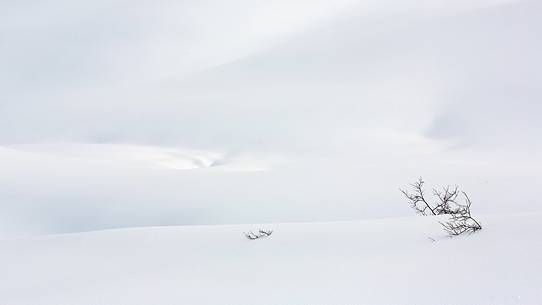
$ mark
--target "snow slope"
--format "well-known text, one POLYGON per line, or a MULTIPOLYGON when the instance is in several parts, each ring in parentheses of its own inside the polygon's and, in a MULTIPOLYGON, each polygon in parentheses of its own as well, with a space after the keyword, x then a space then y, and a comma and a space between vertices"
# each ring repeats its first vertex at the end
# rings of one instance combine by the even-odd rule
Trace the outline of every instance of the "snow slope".
POLYGON ((0 1, 0 82, 0 238, 141 226, 353 220, 411 215, 396 189, 422 176, 433 186, 458 184, 472 196, 479 213, 542 212, 539 191, 542 187, 542 125, 540 121, 542 90, 542 1, 532 0, 275 0, 141 1, 107 0, 89 1, 53 0, 49 1, 0 1))
POLYGON ((280 161, 260 155, 249 158, 242 155, 224 155, 213 160, 214 151, 193 152, 183 155, 188 150, 137 146, 72 144, 68 145, 18 145, 0 148, 0 239, 47 234, 69 233, 126 227, 173 225, 210 225, 219 224, 334 221, 408 216, 413 214, 396 188, 404 187, 421 175, 426 179, 428 188, 456 184, 469 193, 474 203, 474 212, 478 214, 542 212, 538 190, 542 189, 541 164, 536 156, 505 157, 501 154, 470 153, 462 155, 449 153, 408 155, 408 150, 395 151, 379 156, 359 155, 355 152, 345 158, 304 156, 280 161), (166 160, 177 165, 183 162, 192 167, 198 165, 190 161, 206 157, 215 163, 209 167, 179 169, 157 166, 156 161, 166 160))
POLYGON ((22 144, 10 145, 2 149, 7 149, 16 150, 12 154, 19 152, 31 153, 39 157, 40 155, 51 156, 59 158, 67 158, 69 161, 74 159, 80 161, 77 163, 100 163, 111 166, 125 166, 149 168, 180 169, 189 169, 207 167, 212 166, 214 162, 221 159, 220 154, 211 152, 184 150, 176 148, 159 147, 139 145, 123 144, 100 144, 78 143, 56 143, 54 144, 22 144))
POLYGON ((485 228, 477 234, 456 238, 445 237, 435 217, 392 218, 379 220, 301 224, 277 224, 260 226, 276 230, 271 237, 253 241, 244 238, 243 231, 260 228, 254 225, 131 228, 0 241, 0 303, 12 305, 76 305, 115 304, 121 305, 220 304, 418 304, 488 304, 540 304, 542 297, 540 286, 542 279, 542 241, 539 236, 540 214, 480 216, 485 228))

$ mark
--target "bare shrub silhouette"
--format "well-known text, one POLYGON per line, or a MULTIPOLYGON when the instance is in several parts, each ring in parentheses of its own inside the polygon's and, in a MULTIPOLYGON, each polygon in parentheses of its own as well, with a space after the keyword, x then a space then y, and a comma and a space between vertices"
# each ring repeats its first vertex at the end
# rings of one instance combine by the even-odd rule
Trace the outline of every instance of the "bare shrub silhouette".
POLYGON ((272 230, 267 230, 259 229, 257 233, 255 233, 252 231, 246 232, 244 233, 246 238, 250 240, 253 240, 261 238, 270 236, 273 232, 272 230))
POLYGON ((424 216, 431 215, 449 215, 448 221, 440 222, 445 231, 452 235, 460 235, 464 233, 472 233, 482 229, 481 224, 472 217, 470 208, 472 204, 471 200, 464 191, 460 191, 457 186, 453 187, 448 186, 440 189, 433 189, 433 194, 438 200, 433 203, 429 202, 423 187, 425 183, 421 177, 418 180, 411 184, 412 192, 405 190, 399 189, 408 200, 412 208, 419 214, 424 216), (458 202, 462 196, 464 199, 464 203, 458 202))

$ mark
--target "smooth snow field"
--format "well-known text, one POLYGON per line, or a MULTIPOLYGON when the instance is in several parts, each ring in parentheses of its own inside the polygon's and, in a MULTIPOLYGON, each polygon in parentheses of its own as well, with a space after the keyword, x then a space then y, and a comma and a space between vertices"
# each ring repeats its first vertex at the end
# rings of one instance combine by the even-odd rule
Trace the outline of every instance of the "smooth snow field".
POLYGON ((328 223, 134 228, 49 236, 0 242, 0 299, 3 304, 15 305, 178 304, 389 304, 488 304, 538 304, 542 297, 542 241, 539 232, 541 214, 480 216, 480 220, 486 228, 474 235, 451 238, 444 235, 436 217, 415 217, 328 223), (247 240, 242 232, 259 228, 275 230, 272 236, 255 240, 247 240))
POLYGON ((60 0, 30 1, 0 0, 0 305, 542 305, 542 0, 60 0), (427 199, 434 203, 433 188, 457 186, 472 199, 471 215, 483 225, 481 232, 450 238, 438 223, 443 218, 417 216, 400 190, 420 177, 424 178, 427 199), (271 236, 249 241, 243 232, 273 229, 271 236))

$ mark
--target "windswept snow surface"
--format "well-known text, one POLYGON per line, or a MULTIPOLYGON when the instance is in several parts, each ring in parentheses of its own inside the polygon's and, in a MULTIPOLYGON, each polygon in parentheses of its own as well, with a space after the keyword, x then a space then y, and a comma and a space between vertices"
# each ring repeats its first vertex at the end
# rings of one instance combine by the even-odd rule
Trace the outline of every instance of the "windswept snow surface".
MULTIPOLYGON (((69 160, 79 160, 79 164, 92 163, 101 163, 111 166, 126 166, 147 168, 180 169, 190 169, 208 167, 212 166, 216 161, 221 159, 221 155, 217 153, 198 151, 184 150, 176 148, 158 147, 138 145, 120 144, 71 144, 66 143, 58 144, 10 145, 3 149, 9 149, 19 152, 24 152, 31 153, 35 155, 51 156, 59 158, 65 158, 69 160)), ((58 159, 57 162, 61 163, 63 159, 58 159)))
POLYGON ((472 196, 478 213, 541 212, 542 114, 542 2, 537 0, 348 0, 196 1, 53 0, 49 1, 0 1, 0 238, 153 225, 188 225, 346 220, 405 216, 411 213, 396 190, 422 175, 433 186, 458 184, 472 196))
POLYGON ((206 151, 181 154, 184 150, 134 146, 106 145, 43 145, 17 146, 0 148, 0 207, 0 239, 45 234, 69 233, 113 228, 168 225, 199 225, 286 222, 336 221, 409 216, 413 213, 397 188, 404 187, 421 175, 428 181, 427 188, 458 184, 470 195, 474 203, 472 211, 478 214, 542 212, 538 190, 542 189, 541 164, 523 155, 521 160, 500 155, 484 155, 448 153, 401 156, 409 150, 387 153, 384 161, 381 156, 351 155, 341 158, 303 156, 291 159, 274 156, 224 155, 206 151), (160 157, 183 161, 192 168, 177 169, 155 166, 160 157), (218 155, 211 166, 196 167, 192 159, 218 155))
POLYGON ((350 222, 249 225, 133 228, 0 241, 0 299, 2 304, 17 305, 76 305, 117 304, 128 305, 213 304, 261 305, 288 304, 416 304, 485 305, 510 304, 537 305, 542 299, 540 284, 542 280, 542 241, 539 232, 541 214, 479 216, 485 229, 473 235, 451 238, 445 236, 436 217, 412 217, 350 222), (242 232, 259 228, 275 230, 270 237, 249 241, 242 232))
POLYGON ((52 0, 48 1, 0 1, 0 305, 263 304, 437 304, 450 305, 541 304, 540 231, 542 172, 542 0, 182 0, 134 1, 116 0, 52 0), (485 228, 482 232, 465 238, 445 239, 435 218, 402 218, 413 214, 396 188, 404 187, 421 175, 429 188, 456 184, 468 192, 485 228), (242 223, 297 223, 326 221, 360 221, 307 224, 276 224, 271 238, 249 242, 241 232, 259 227, 242 223))

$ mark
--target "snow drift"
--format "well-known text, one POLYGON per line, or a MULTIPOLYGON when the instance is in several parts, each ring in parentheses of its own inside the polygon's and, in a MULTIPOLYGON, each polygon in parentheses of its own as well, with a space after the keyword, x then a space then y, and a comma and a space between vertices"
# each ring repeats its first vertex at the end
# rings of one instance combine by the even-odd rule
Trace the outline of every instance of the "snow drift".
POLYGON ((418 304, 489 305, 519 304, 530 305, 539 304, 542 297, 539 285, 542 280, 542 244, 539 235, 540 214, 480 216, 484 229, 472 235, 450 238, 445 236, 435 217, 417 217, 328 223, 134 228, 0 241, 0 299, 3 304, 17 305, 100 304, 147 305, 186 304, 251 304, 418 304), (242 232, 260 227, 276 231, 270 237, 252 241, 245 238, 242 232))

